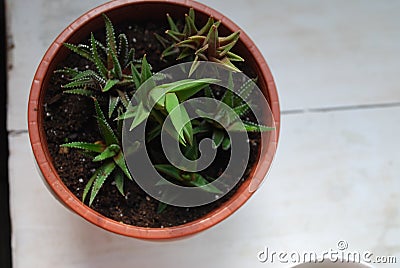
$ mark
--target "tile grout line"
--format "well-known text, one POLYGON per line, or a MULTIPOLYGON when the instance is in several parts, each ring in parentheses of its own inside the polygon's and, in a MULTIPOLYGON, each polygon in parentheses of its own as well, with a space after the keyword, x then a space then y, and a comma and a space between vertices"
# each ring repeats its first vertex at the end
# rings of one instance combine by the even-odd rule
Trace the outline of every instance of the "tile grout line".
MULTIPOLYGON (((298 109, 288 110, 283 110, 281 111, 281 115, 294 115, 312 113, 321 113, 341 111, 348 111, 355 110, 353 111, 370 109, 389 108, 400 107, 400 102, 395 102, 393 103, 370 104, 357 105, 341 106, 336 106, 321 108, 298 109)), ((11 137, 16 137, 20 135, 27 134, 29 130, 25 129, 14 129, 12 130, 8 130, 8 135, 11 137)))
POLYGON ((374 109, 385 108, 389 108, 400 107, 400 102, 394 102, 392 103, 368 104, 355 105, 341 106, 336 106, 328 107, 316 108, 300 109, 286 110, 282 110, 281 113, 283 115, 299 114, 314 113, 320 113, 333 112, 340 111, 359 110, 374 109))

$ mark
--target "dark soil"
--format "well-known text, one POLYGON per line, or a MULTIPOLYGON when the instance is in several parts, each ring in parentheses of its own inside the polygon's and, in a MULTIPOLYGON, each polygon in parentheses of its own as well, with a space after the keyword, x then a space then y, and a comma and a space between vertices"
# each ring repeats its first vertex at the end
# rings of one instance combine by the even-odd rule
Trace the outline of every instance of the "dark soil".
MULTIPOLYGON (((44 127, 50 152, 55 166, 62 180, 72 193, 81 199, 85 185, 99 164, 92 162, 90 158, 85 156, 73 149, 60 148, 60 144, 76 141, 94 142, 100 140, 96 122, 93 101, 89 98, 66 94, 62 94, 61 85, 66 83, 60 74, 54 74, 51 80, 45 96, 44 107, 44 127)), ((109 218, 132 225, 147 227, 166 227, 180 225, 198 219, 221 205, 228 200, 248 175, 257 158, 259 135, 250 133, 250 160, 245 174, 240 183, 228 194, 214 203, 198 207, 188 208, 169 206, 161 213, 157 213, 159 202, 149 196, 133 182, 126 179, 124 187, 125 197, 120 194, 110 178, 104 184, 92 205, 93 209, 109 218)), ((169 65, 159 60, 163 48, 154 37, 154 32, 162 35, 165 31, 164 26, 150 23, 146 23, 142 25, 126 24, 116 27, 117 36, 122 31, 128 35, 130 44, 136 48, 136 58, 141 58, 145 53, 155 72, 161 70, 169 65)), ((213 167, 206 170, 210 176, 216 176, 224 171, 229 156, 228 152, 219 152, 213 167)), ((59 68, 66 66, 74 68, 83 69, 93 67, 87 61, 71 53, 59 68)), ((98 97, 100 104, 106 107, 106 98, 99 93, 98 97)), ((104 36, 104 32, 97 32, 96 37, 104 36)))

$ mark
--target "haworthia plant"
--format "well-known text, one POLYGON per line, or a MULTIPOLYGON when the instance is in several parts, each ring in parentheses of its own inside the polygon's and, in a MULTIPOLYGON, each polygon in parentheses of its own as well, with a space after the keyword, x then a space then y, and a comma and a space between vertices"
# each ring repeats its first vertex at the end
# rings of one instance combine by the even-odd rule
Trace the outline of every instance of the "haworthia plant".
POLYGON ((123 196, 124 195, 123 186, 124 176, 132 181, 132 177, 126 165, 122 148, 116 133, 112 129, 100 107, 98 102, 95 98, 94 100, 97 122, 102 139, 93 143, 83 142, 73 142, 62 144, 61 147, 75 148, 93 156, 93 162, 98 162, 102 164, 97 169, 89 180, 85 187, 81 201, 85 201, 87 195, 90 193, 89 205, 93 205, 92 204, 99 191, 107 178, 113 173, 115 174, 114 179, 116 186, 123 196))
POLYGON ((233 71, 240 72, 240 70, 231 62, 240 61, 244 61, 244 59, 231 51, 231 50, 239 40, 240 31, 237 31, 225 37, 220 37, 218 30, 221 21, 214 21, 213 17, 209 18, 205 25, 198 27, 196 25, 195 13, 192 7, 185 16, 185 21, 183 29, 180 29, 170 16, 167 13, 167 19, 170 29, 166 31, 167 38, 157 35, 156 36, 157 38, 164 47, 165 49, 160 57, 165 58, 171 56, 175 56, 177 60, 188 58, 193 61, 191 69, 189 74, 191 75, 198 66, 200 60, 216 62, 221 64, 233 71))

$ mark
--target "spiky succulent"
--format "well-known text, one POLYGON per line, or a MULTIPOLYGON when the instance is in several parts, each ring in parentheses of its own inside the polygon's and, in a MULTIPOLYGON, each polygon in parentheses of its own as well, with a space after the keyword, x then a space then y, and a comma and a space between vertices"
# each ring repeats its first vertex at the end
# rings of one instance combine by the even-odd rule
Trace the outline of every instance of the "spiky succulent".
MULTIPOLYGON (((222 123, 227 126, 227 130, 234 132, 240 131, 255 132, 271 131, 275 128, 241 119, 240 118, 251 112, 251 103, 248 99, 255 86, 255 81, 251 79, 247 80, 244 84, 242 84, 238 91, 238 95, 234 93, 234 86, 232 73, 229 74, 228 87, 221 99, 221 102, 231 108, 234 114, 227 112, 221 104, 216 106, 212 103, 204 103, 204 107, 207 111, 199 110, 195 111, 205 119, 193 129, 195 133, 200 133, 205 132, 212 133, 212 138, 216 148, 221 147, 225 150, 229 150, 231 143, 228 133, 223 128, 220 123, 222 123), (216 120, 211 120, 207 118, 213 118, 216 120), (236 121, 240 119, 240 123, 236 121)), ((206 97, 214 99, 216 98, 210 87, 206 87, 204 92, 206 97)))
MULTIPOLYGON (((62 86, 65 90, 64 93, 75 94, 87 96, 94 96, 96 91, 109 92, 109 109, 108 114, 110 118, 119 104, 123 104, 123 100, 128 99, 128 92, 135 87, 138 73, 135 64, 141 61, 135 60, 135 50, 129 47, 127 36, 122 33, 116 39, 114 28, 109 18, 103 14, 105 24, 106 36, 106 44, 104 45, 95 38, 93 33, 91 33, 90 41, 90 45, 78 44, 78 45, 63 43, 66 47, 92 63, 95 67, 94 69, 80 70, 69 68, 58 70, 55 72, 62 73, 70 79, 70 82, 62 86)), ((143 73, 143 66, 149 70, 151 75, 150 68, 144 56, 142 66, 143 73)))
POLYGON ((168 115, 170 118, 174 129, 168 132, 177 139, 182 145, 189 145, 193 143, 193 128, 187 112, 185 108, 179 105, 186 100, 210 84, 219 81, 215 79, 203 78, 205 79, 185 79, 170 83, 166 83, 158 85, 154 85, 149 91, 141 92, 136 101, 136 105, 130 105, 124 115, 119 118, 122 119, 134 118, 130 127, 131 130, 141 124, 145 119, 149 117, 154 121, 158 123, 158 127, 154 130, 156 135, 159 135, 161 131, 161 127, 168 115), (179 106, 179 109, 174 109, 178 107, 179 106))
POLYGON ((94 99, 97 122, 102 139, 93 143, 83 142, 72 142, 60 145, 64 147, 79 149, 85 154, 93 157, 92 161, 101 163, 101 167, 98 167, 87 183, 83 192, 82 201, 84 202, 89 191, 91 191, 89 205, 91 205, 105 181, 114 172, 114 180, 116 186, 122 195, 124 195, 123 184, 124 186, 124 176, 132 180, 132 177, 126 165, 123 151, 120 140, 120 132, 115 134, 103 113, 97 100, 94 99))
POLYGON ((168 40, 156 34, 157 38, 165 48, 162 54, 162 58, 177 54, 177 60, 188 58, 193 61, 192 67, 189 74, 192 74, 197 67, 200 60, 216 62, 225 66, 233 71, 240 72, 240 70, 231 62, 238 61, 244 61, 244 59, 231 51, 239 39, 240 31, 237 31, 226 37, 219 37, 218 30, 220 23, 220 21, 215 22, 213 17, 210 17, 204 27, 198 28, 195 23, 195 13, 192 7, 185 16, 184 30, 180 31, 178 26, 167 13, 167 18, 170 28, 166 33, 170 39, 168 40))

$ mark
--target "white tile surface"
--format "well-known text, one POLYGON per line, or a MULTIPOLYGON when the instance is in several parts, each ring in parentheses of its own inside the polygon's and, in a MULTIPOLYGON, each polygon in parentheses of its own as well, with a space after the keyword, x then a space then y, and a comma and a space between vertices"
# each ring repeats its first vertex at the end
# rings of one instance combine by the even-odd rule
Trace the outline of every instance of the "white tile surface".
MULTIPOLYGON (((277 1, 251 0, 247 1, 233 0, 228 4, 224 1, 202 0, 207 4, 225 14, 242 27, 254 40, 267 59, 276 81, 283 110, 305 109, 318 107, 400 102, 397 74, 400 67, 400 19, 398 15, 400 8, 400 2, 395 0, 367 2, 358 0, 347 1, 343 0, 323 2, 318 0, 291 1, 287 0, 277 1)), ((12 51, 13 67, 10 73, 10 90, 16 94, 10 94, 9 118, 8 123, 9 129, 26 129, 26 104, 31 81, 37 66, 46 49, 58 34, 71 22, 81 14, 103 2, 99 0, 83 1, 60 0, 56 1, 46 0, 16 1, 10 1, 11 29, 15 47, 12 51)))
MULTIPOLYGON (((252 267, 258 264, 256 253, 266 246, 275 251, 313 251, 321 254, 331 248, 336 249, 336 243, 342 239, 346 240, 351 251, 370 251, 377 255, 400 255, 400 209, 398 205, 400 199, 398 174, 400 174, 400 145, 387 142, 394 139, 400 131, 400 108, 388 108, 326 113, 310 113, 284 116, 280 144, 276 160, 267 181, 246 206, 230 218, 216 227, 197 236, 183 241, 163 243, 150 243, 122 237, 104 232, 68 212, 52 198, 38 176, 31 157, 27 154, 28 140, 26 134, 11 138, 11 157, 10 162, 13 228, 15 267, 50 267, 53 263, 60 267, 111 267, 114 260, 118 260, 118 267, 129 267, 134 264, 140 267, 252 267)), ((268 267, 289 267, 281 263, 268 264, 268 267)), ((387 264, 375 267, 396 267, 387 264)))
MULTIPOLYGON (((251 200, 233 216, 214 228, 187 240, 164 243, 152 243, 125 238, 102 231, 69 212, 54 199, 41 181, 33 161, 27 133, 10 135, 10 179, 14 268, 43 267, 185 267, 289 267, 284 264, 258 264, 256 253, 267 245, 272 250, 293 252, 310 250, 320 253, 335 247, 338 241, 345 238, 351 251, 370 251, 377 255, 397 255, 400 264, 400 180, 400 143, 396 140, 400 132, 400 107, 374 109, 351 109, 344 111, 285 114, 282 119, 282 132, 277 157, 267 181, 251 200)), ((340 106, 400 102, 397 75, 400 63, 400 1, 394 1, 270 1, 203 1, 232 18, 250 34, 267 58, 277 82, 283 110, 335 107, 340 106)), ((84 12, 103 1, 39 0, 9 0, 9 12, 15 48, 11 51, 13 67, 9 74, 8 128, 12 131, 26 129, 26 104, 31 80, 38 63, 48 45, 67 24, 84 12)), ((376 267, 398 267, 394 265, 376 265, 376 267)))
POLYGON ((395 0, 378 1, 346 0, 327 1, 311 0, 292 1, 288 0, 258 0, 236 1, 219 1, 205 0, 204 2, 227 15, 243 28, 253 39, 266 58, 274 75, 279 91, 282 109, 303 109, 316 107, 395 102, 400 102, 400 96, 398 84, 398 71, 400 67, 400 18, 398 14, 400 10, 400 2, 395 0))

